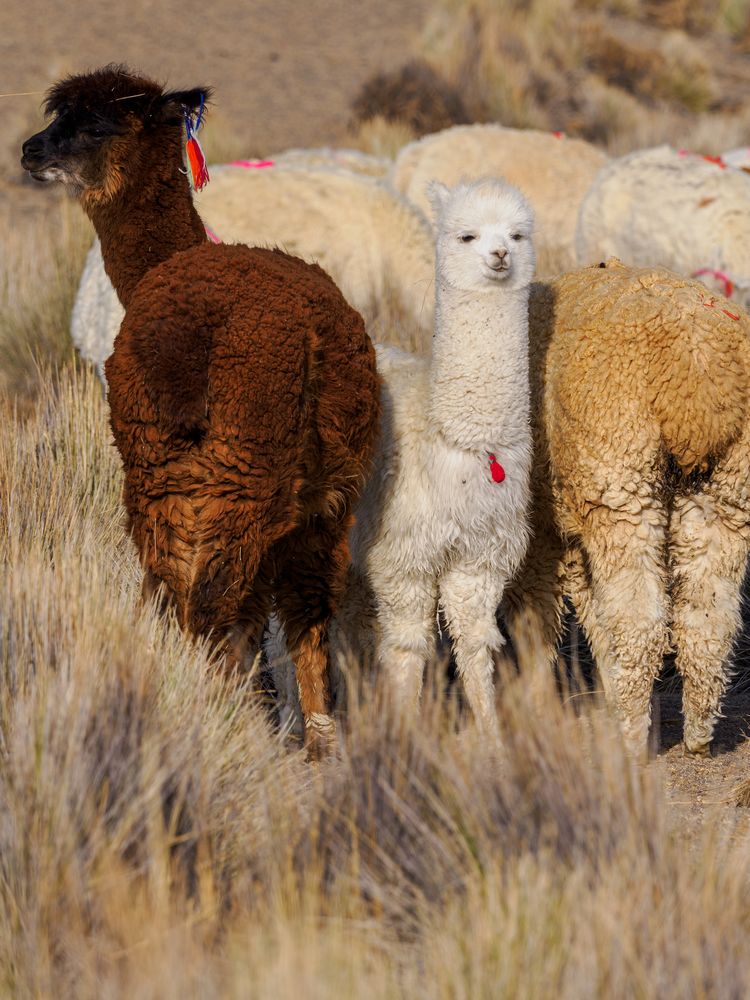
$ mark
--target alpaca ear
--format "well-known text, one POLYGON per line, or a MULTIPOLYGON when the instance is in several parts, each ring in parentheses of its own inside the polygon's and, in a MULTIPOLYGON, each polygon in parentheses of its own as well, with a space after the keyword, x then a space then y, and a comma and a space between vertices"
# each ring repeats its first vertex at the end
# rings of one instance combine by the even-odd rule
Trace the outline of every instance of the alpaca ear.
POLYGON ((208 103, 212 95, 211 88, 199 87, 188 90, 165 92, 157 101, 152 112, 156 121, 162 124, 177 125, 183 122, 185 110, 191 114, 199 113, 204 106, 208 103))
POLYGON ((443 183, 434 179, 428 186, 427 193, 435 218, 439 216, 447 201, 449 194, 449 188, 443 183))

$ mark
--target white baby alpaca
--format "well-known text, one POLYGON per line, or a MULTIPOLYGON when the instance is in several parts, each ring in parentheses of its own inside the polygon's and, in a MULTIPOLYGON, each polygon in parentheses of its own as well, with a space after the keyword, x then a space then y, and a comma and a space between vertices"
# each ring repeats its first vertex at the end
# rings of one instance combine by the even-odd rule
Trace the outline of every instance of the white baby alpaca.
POLYGON ((493 691, 493 653, 504 643, 495 618, 506 584, 518 568, 527 548, 529 487, 532 445, 529 415, 528 298, 535 265, 532 208, 515 188, 494 179, 448 188, 439 183, 432 184, 431 196, 437 219, 436 256, 436 314, 432 358, 417 358, 393 348, 378 347, 378 367, 383 380, 383 428, 374 470, 360 502, 351 539, 353 566, 369 583, 375 598, 379 633, 378 658, 399 701, 408 706, 418 702, 425 663, 434 649, 438 606, 442 609, 452 638, 458 671, 479 724, 491 730, 496 727, 493 691))

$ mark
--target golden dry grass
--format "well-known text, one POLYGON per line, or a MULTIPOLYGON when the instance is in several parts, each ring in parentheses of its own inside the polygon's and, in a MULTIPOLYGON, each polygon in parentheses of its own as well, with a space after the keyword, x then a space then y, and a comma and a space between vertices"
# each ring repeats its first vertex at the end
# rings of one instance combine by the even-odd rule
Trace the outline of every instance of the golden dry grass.
POLYGON ((91 242, 93 230, 80 209, 67 199, 56 198, 46 212, 26 215, 19 213, 1 217, 0 252, 0 391, 11 392, 22 406, 37 392, 39 363, 55 366, 72 360, 73 348, 69 333, 70 314, 86 251, 91 242))
POLYGON ((495 120, 510 126, 558 129, 599 142, 616 155, 649 143, 669 142, 709 152, 745 143, 750 112, 746 93, 750 74, 740 51, 750 37, 750 2, 746 0, 705 0, 699 3, 671 0, 536 0, 524 4, 511 0, 439 0, 427 22, 420 54, 455 84, 475 120, 495 120))
MULTIPOLYGON (((234 687, 220 678, 206 652, 138 601, 139 569, 121 523, 119 462, 110 440, 102 388, 91 372, 64 360, 54 377, 43 363, 23 419, 6 393, 0 417, 0 855, 0 993, 21 997, 334 997, 413 998, 744 996, 750 991, 750 842, 738 827, 727 837, 709 819, 688 849, 671 823, 658 765, 640 770, 628 760, 607 718, 593 700, 562 701, 551 682, 530 692, 522 680, 508 676, 501 685, 502 748, 484 744, 444 688, 437 665, 417 725, 392 720, 377 684, 354 677, 338 758, 315 771, 278 735, 250 677, 234 687)), ((56 335, 51 318, 43 344, 64 342, 64 315, 56 335)), ((534 663, 532 636, 521 661, 534 663)), ((35 300, 29 277, 24 302, 35 300)), ((67 264, 58 279, 68 288, 67 264)))

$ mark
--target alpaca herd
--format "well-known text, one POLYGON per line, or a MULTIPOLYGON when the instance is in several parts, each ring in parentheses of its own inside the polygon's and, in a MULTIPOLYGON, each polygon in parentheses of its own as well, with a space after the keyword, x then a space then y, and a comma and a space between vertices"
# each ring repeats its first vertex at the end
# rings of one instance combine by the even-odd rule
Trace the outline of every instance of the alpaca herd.
POLYGON ((750 177, 738 170, 667 150, 614 162, 586 143, 495 126, 459 126, 406 147, 391 168, 341 153, 299 150, 287 161, 227 164, 194 200, 183 167, 183 128, 201 114, 208 90, 169 91, 119 66, 63 79, 48 94, 49 126, 23 144, 23 166, 39 181, 61 181, 77 196, 97 231, 74 309, 73 332, 78 347, 106 374, 112 431, 125 471, 124 504, 144 573, 143 595, 172 608, 186 633, 211 638, 234 671, 259 647, 264 629, 283 716, 301 710, 307 754, 316 760, 335 746, 335 668, 347 655, 372 656, 399 708, 414 713, 442 615, 467 699, 482 733, 500 738, 492 683, 503 630, 516 642, 531 625, 553 667, 566 597, 576 610, 594 655, 608 705, 637 757, 647 751, 653 684, 671 650, 683 679, 684 745, 691 754, 708 753, 728 680, 750 538, 750 317, 709 286, 741 296, 749 275, 733 225, 750 198, 750 177), (431 346, 427 356, 371 343, 358 310, 372 316, 387 293, 431 346), (534 283, 535 247, 544 253, 545 269, 564 271, 578 261, 591 265, 534 283), (679 205, 688 203, 699 224, 680 236, 679 205), (662 260, 662 237, 674 246, 674 260, 662 260), (625 258, 598 262, 608 248, 625 258))

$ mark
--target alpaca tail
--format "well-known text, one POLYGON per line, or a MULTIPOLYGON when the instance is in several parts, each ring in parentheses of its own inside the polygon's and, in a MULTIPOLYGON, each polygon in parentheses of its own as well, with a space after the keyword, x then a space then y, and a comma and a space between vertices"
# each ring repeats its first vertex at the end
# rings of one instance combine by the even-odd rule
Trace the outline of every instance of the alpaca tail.
POLYGON ((706 472, 740 434, 747 420, 750 401, 750 319, 736 306, 700 293, 697 306, 694 284, 678 290, 689 295, 692 301, 684 302, 682 293, 674 303, 678 311, 671 322, 666 322, 653 346, 649 365, 651 402, 666 447, 684 473, 706 472))

